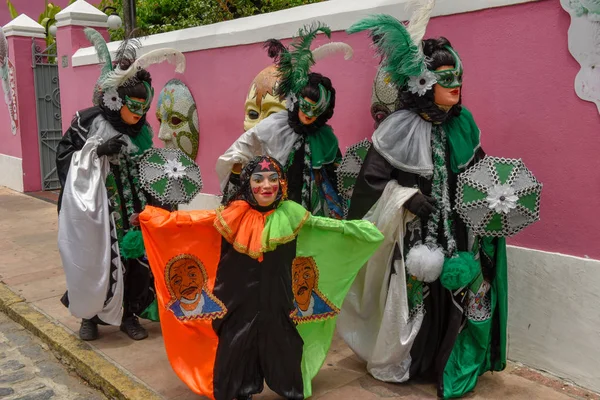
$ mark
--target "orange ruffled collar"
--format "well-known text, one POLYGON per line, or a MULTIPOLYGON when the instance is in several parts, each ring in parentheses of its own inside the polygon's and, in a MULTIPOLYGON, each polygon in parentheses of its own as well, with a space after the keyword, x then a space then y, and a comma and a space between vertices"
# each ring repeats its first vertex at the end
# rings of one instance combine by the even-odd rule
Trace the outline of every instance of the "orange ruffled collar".
POLYGON ((289 201, 282 202, 278 208, 265 213, 261 213, 253 208, 245 201, 239 200, 233 202, 226 207, 221 207, 216 210, 216 216, 214 220, 214 226, 217 230, 227 241, 233 245, 235 250, 252 258, 262 261, 264 252, 273 250, 279 245, 294 240, 300 229, 311 215, 301 206, 289 201))
POLYGON ((216 217, 214 223, 215 228, 227 241, 233 245, 235 250, 239 252, 261 261, 264 250, 262 244, 262 235, 268 215, 272 214, 275 210, 264 213, 262 213, 252 208, 248 202, 241 200, 233 202, 226 207, 221 207, 216 210, 216 217))

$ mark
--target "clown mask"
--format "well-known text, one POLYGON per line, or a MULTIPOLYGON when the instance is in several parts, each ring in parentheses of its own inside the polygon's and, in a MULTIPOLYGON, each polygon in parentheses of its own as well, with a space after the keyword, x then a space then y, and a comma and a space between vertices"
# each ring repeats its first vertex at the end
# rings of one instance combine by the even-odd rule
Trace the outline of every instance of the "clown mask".
POLYGON ((156 116, 160 124, 158 138, 164 142, 166 148, 177 148, 181 150, 191 158, 195 160, 198 152, 199 140, 198 117, 196 104, 188 87, 182 82, 176 79, 171 79, 165 86, 160 93, 158 100, 156 116))

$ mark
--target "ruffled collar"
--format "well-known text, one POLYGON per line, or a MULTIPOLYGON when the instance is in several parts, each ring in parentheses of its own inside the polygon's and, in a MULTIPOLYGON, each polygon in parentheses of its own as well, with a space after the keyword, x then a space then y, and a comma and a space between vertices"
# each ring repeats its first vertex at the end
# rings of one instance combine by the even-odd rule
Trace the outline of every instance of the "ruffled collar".
POLYGON ((264 252, 273 251, 280 244, 284 244, 294 240, 304 223, 309 219, 310 215, 302 206, 290 201, 285 201, 280 204, 277 209, 262 213, 253 208, 248 202, 241 200, 231 202, 227 207, 221 207, 216 210, 214 225, 217 230, 228 242, 232 244, 235 250, 252 258, 262 262, 264 252))

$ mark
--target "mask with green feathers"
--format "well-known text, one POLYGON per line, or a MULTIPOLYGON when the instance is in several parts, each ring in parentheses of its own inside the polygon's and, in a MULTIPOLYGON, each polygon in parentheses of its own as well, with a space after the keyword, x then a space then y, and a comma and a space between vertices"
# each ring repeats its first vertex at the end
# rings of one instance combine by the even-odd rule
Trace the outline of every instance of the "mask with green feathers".
POLYGON ((85 28, 84 32, 89 41, 94 45, 99 62, 102 66, 101 73, 97 81, 94 92, 93 105, 103 105, 113 111, 117 111, 123 106, 127 106, 131 112, 137 115, 144 115, 148 110, 153 97, 154 91, 147 82, 143 82, 146 93, 145 99, 143 103, 127 97, 123 98, 117 92, 118 88, 135 86, 141 82, 137 78, 138 71, 147 69, 151 65, 166 61, 175 65, 175 71, 182 74, 185 70, 185 56, 177 50, 168 48, 153 50, 137 58, 137 50, 141 45, 140 40, 133 38, 124 40, 117 49, 115 55, 116 65, 113 66, 112 57, 105 40, 99 32, 91 28, 85 28))
POLYGON ((428 61, 423 52, 422 41, 433 9, 435 5, 435 0, 416 0, 408 4, 417 5, 407 25, 406 25, 389 15, 373 15, 359 21, 350 27, 347 32, 351 34, 363 31, 369 31, 379 54, 382 58, 382 70, 396 86, 422 96, 434 87, 436 83, 445 88, 454 88, 462 86, 462 76, 463 72, 462 63, 456 51, 449 46, 445 48, 451 53, 454 60, 454 68, 440 71, 432 71, 428 69, 428 61))
POLYGON ((281 99, 285 98, 288 109, 292 110, 298 105, 299 109, 309 117, 319 117, 328 109, 330 104, 331 94, 323 85, 319 85, 319 99, 313 103, 303 98, 300 94, 309 82, 310 68, 318 61, 336 53, 343 53, 346 60, 352 59, 353 48, 344 42, 333 42, 325 44, 313 50, 309 49, 312 43, 319 33, 324 33, 328 38, 332 35, 330 28, 321 23, 314 23, 300 29, 289 48, 285 47, 280 41, 273 39, 268 40, 264 45, 268 52, 269 56, 273 58, 278 69, 279 81, 276 93, 281 99))

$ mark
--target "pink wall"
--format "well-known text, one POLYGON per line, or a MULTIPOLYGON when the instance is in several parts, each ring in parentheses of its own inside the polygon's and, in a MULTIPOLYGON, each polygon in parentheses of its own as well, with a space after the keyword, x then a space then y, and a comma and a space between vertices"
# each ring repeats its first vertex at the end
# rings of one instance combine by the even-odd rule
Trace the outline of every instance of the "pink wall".
MULTIPOLYGON (((11 119, 8 107, 4 99, 4 92, 0 88, 0 154, 3 154, 19 158, 22 158, 21 141, 19 130, 18 129, 16 135, 13 135, 11 128, 11 119)), ((14 66, 15 59, 14 54, 10 54, 9 57, 14 66)))
MULTIPOLYGON (((511 239, 512 244, 532 248, 600 259, 600 248, 597 244, 600 215, 597 205, 600 194, 600 136, 598 132, 599 116, 594 104, 585 102, 576 97, 572 83, 579 67, 567 50, 568 14, 562 10, 558 0, 539 2, 432 19, 427 37, 446 35, 458 50, 466 66, 464 104, 471 109, 483 133, 483 146, 490 155, 521 158, 543 183, 542 220, 511 239)), ((189 86, 198 104, 201 137, 199 154, 197 160, 202 170, 206 193, 218 193, 218 183, 214 168, 217 157, 242 133, 244 100, 250 83, 254 76, 271 61, 259 44, 187 53, 188 69, 180 78, 189 86)), ((366 35, 360 34, 349 37, 344 32, 335 32, 332 40, 345 40, 355 48, 355 58, 344 62, 341 56, 321 61, 314 69, 331 77, 338 94, 336 113, 331 122, 343 148, 372 134, 373 126, 369 111, 371 87, 378 63, 366 35)), ((98 65, 74 68, 68 81, 63 79, 62 103, 64 125, 75 111, 89 104, 90 94, 98 72, 98 65)), ((171 65, 151 66, 156 92, 174 75, 171 65)), ((155 108, 153 104, 149 119, 156 131, 155 108)), ((325 42, 321 38, 315 45, 325 42)))
MULTIPOLYGON (((39 15, 43 12, 45 4, 45 0, 10 0, 19 14, 25 14, 36 21, 38 20, 39 15)), ((11 21, 11 19, 6 0, 0 0, 0 26, 2 26, 11 21)), ((63 8, 67 6, 70 0, 50 0, 50 2, 63 8)), ((101 0, 86 0, 91 4, 98 4, 101 0)))

